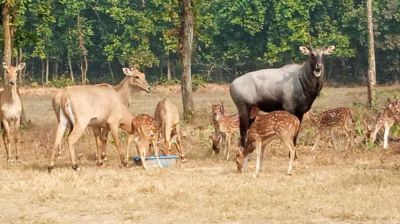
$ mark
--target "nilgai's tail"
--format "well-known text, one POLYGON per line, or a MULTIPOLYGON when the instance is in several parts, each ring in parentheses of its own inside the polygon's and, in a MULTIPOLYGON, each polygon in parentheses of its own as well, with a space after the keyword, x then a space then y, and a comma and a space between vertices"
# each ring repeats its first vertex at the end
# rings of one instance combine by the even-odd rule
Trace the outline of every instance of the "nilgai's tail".
POLYGON ((61 99, 61 103, 59 111, 59 117, 60 121, 64 119, 65 119, 69 122, 66 122, 72 126, 73 126, 75 122, 75 119, 72 107, 71 102, 67 96, 63 96, 61 99))

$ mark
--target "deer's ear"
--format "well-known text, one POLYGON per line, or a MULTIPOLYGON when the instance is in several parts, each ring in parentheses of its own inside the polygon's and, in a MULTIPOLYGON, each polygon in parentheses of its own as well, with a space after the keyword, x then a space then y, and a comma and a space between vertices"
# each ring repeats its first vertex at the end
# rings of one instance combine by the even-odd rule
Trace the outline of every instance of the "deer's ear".
POLYGON ((131 74, 130 73, 130 69, 128 68, 124 68, 122 69, 125 75, 130 76, 131 74))
POLYGON ((6 62, 3 62, 3 69, 8 69, 8 66, 6 62))
POLYGON ((304 46, 300 46, 299 49, 304 55, 310 55, 311 53, 310 49, 309 48, 304 46))
POLYGON ((330 46, 325 49, 324 48, 324 53, 325 55, 329 55, 333 53, 335 49, 335 47, 336 46, 332 45, 330 46))
POLYGON ((18 70, 23 70, 25 67, 26 63, 20 63, 17 67, 18 70))

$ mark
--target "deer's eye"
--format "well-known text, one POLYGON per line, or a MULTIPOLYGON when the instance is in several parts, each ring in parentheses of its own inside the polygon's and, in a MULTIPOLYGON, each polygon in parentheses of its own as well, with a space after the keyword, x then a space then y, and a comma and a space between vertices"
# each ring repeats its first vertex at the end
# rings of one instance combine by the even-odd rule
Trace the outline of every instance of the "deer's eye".
POLYGON ((135 79, 139 79, 139 76, 134 76, 135 79))

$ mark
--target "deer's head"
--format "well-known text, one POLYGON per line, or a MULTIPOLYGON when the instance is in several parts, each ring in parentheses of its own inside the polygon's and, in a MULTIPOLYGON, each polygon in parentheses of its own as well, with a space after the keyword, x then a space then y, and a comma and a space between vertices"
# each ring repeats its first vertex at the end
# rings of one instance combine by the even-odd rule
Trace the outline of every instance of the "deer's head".
POLYGON ((146 82, 145 74, 139 71, 138 69, 134 68, 123 68, 123 71, 125 75, 129 77, 129 86, 133 88, 138 88, 144 91, 149 92, 151 91, 151 88, 147 81, 146 82))
POLYGON ((25 68, 25 63, 20 63, 18 66, 14 67, 16 66, 7 65, 4 61, 3 63, 3 69, 5 70, 6 76, 6 81, 7 81, 9 85, 16 85, 17 81, 17 77, 18 71, 19 71, 25 68))
POLYGON ((225 111, 223 103, 221 102, 222 103, 212 104, 211 108, 212 106, 212 112, 213 116, 222 114, 223 115, 224 115, 224 111, 225 111))
POLYGON ((311 47, 301 46, 299 48, 301 52, 305 55, 308 55, 310 59, 310 63, 312 68, 313 74, 316 77, 320 77, 323 73, 323 55, 329 55, 333 53, 336 47, 332 45, 326 48, 315 48, 315 49, 311 47))

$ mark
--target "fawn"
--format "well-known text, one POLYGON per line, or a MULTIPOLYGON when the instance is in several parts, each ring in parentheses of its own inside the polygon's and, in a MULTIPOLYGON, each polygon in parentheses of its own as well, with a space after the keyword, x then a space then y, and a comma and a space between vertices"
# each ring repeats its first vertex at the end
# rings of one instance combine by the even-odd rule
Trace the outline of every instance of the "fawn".
POLYGON ((388 140, 390 128, 396 123, 400 123, 400 100, 394 100, 392 101, 388 100, 388 102, 381 110, 378 114, 374 124, 373 129, 371 126, 367 125, 367 137, 369 137, 371 143, 375 142, 378 131, 383 127, 384 127, 384 143, 383 148, 387 150, 388 144, 388 140))
POLYGON ((227 160, 229 159, 229 152, 230 144, 235 132, 238 130, 239 124, 239 119, 238 114, 232 115, 226 115, 223 103, 212 104, 213 122, 215 130, 215 134, 209 137, 213 140, 213 148, 214 152, 218 154, 220 151, 220 145, 223 145, 224 150, 224 154, 223 158, 227 160))
POLYGON ((257 156, 256 168, 255 172, 256 176, 259 174, 262 168, 262 162, 265 149, 269 143, 279 138, 283 144, 289 149, 289 155, 290 159, 287 174, 292 175, 292 164, 295 159, 296 155, 295 141, 299 131, 300 122, 298 118, 290 113, 285 111, 275 111, 257 116, 248 130, 247 137, 244 148, 237 151, 236 156, 236 161, 238 169, 238 172, 242 172, 245 167, 248 160, 248 157, 256 148, 257 156))
POLYGON ((353 136, 353 123, 352 121, 353 117, 352 112, 349 108, 341 107, 342 108, 337 108, 324 111, 318 114, 312 112, 308 112, 306 116, 308 116, 313 125, 317 128, 317 136, 314 144, 311 150, 314 151, 317 146, 318 142, 319 143, 322 132, 329 129, 331 133, 332 142, 336 151, 336 142, 333 131, 333 128, 338 127, 344 130, 347 138, 346 149, 349 147, 350 141, 353 136))

